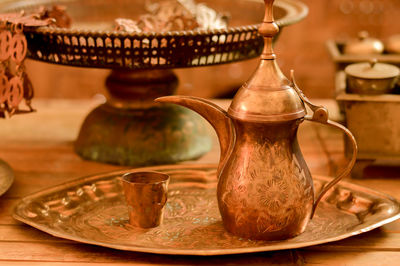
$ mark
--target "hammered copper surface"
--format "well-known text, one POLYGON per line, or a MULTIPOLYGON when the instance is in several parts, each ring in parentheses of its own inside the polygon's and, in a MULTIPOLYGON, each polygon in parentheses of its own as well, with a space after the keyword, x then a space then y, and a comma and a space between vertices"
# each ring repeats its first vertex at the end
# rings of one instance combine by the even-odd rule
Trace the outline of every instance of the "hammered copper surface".
MULTIPOLYGON (((34 194, 22 199, 15 208, 14 217, 19 220, 52 235, 81 242, 118 249, 165 254, 215 255, 266 251, 296 248, 320 244, 338 240, 366 232, 400 218, 399 203, 390 196, 359 186, 343 182, 331 189, 323 199, 313 218, 302 235, 285 241, 256 241, 234 236, 224 230, 218 210, 216 195, 216 165, 175 165, 144 168, 136 170, 165 172, 171 176, 168 199, 165 212, 164 223, 159 227, 147 230, 133 228, 129 225, 127 207, 125 203, 119 176, 129 170, 96 175, 69 182, 34 194)), ((314 176, 314 184, 317 194, 331 178, 314 176)), ((266 193, 272 193, 271 187, 266 193)))
MULTIPOLYGON (((66 6, 66 10, 72 19, 72 28, 64 28, 44 27, 40 29, 27 28, 25 31, 29 46, 29 57, 33 59, 48 62, 76 66, 105 68, 142 69, 189 67, 227 63, 256 57, 260 54, 263 46, 262 38, 257 34, 257 27, 262 17, 262 2, 250 0, 222 0, 218 1, 208 0, 200 1, 219 12, 225 12, 231 16, 230 27, 224 30, 206 30, 136 33, 119 32, 114 30, 114 20, 119 17, 134 18, 145 13, 144 6, 145 1, 139 0, 134 1, 130 0, 103 1, 97 0, 45 0, 34 3, 24 0, 10 2, 0 5, 0 11, 7 12, 19 10, 34 11, 43 5, 60 4, 66 6)), ((304 18, 308 11, 306 5, 294 0, 279 0, 275 7, 278 17, 278 25, 282 27, 295 23, 304 18)))

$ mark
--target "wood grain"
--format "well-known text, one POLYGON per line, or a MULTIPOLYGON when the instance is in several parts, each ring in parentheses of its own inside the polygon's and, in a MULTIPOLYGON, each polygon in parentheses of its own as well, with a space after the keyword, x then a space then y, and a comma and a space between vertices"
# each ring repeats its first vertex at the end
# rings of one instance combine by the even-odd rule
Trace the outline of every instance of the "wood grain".
POLYGON ((234 264, 259 265, 271 264, 284 265, 289 265, 294 264, 294 257, 291 251, 284 251, 255 254, 205 257, 173 256, 150 254, 116 250, 110 251, 109 249, 95 246, 72 243, 51 243, 45 242, 41 243, 35 242, 7 242, 1 241, 0 248, 2 252, 2 257, 0 261, 22 261, 59 262, 103 263, 119 263, 130 262, 136 265, 186 265, 190 264, 203 265, 234 264))
POLYGON ((305 265, 313 265, 336 266, 342 266, 347 265, 358 266, 372 265, 376 266, 397 265, 400 259, 400 252, 367 252, 363 251, 351 252, 336 252, 328 251, 324 252, 302 251, 302 256, 303 256, 305 265))

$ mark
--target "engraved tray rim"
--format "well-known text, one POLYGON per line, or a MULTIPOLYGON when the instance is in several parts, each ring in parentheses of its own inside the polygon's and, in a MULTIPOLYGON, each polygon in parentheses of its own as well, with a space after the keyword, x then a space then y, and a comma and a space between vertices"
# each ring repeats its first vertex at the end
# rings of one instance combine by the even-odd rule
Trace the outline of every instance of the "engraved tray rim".
MULTIPOLYGON (((392 203, 391 207, 395 207, 396 211, 392 213, 389 217, 376 221, 368 226, 360 228, 357 230, 344 233, 328 238, 296 243, 285 243, 286 240, 280 241, 271 241, 274 243, 282 243, 281 245, 269 246, 268 244, 258 247, 244 247, 225 249, 203 249, 205 250, 193 249, 165 248, 130 246, 122 244, 114 244, 106 242, 100 242, 73 235, 67 235, 43 225, 34 222, 24 217, 19 213, 21 208, 28 202, 33 199, 40 196, 48 195, 57 191, 64 190, 74 186, 92 181, 108 178, 113 178, 124 173, 132 171, 145 171, 178 170, 209 170, 218 168, 216 164, 184 164, 180 165, 163 165, 120 170, 90 175, 69 181, 31 194, 23 198, 15 205, 13 213, 13 218, 51 235, 65 239, 72 240, 78 242, 127 251, 169 255, 186 255, 207 256, 220 255, 239 254, 261 252, 291 249, 307 247, 336 241, 341 240, 370 231, 400 218, 400 203, 393 197, 385 193, 373 190, 369 188, 344 181, 334 187, 343 187, 355 191, 373 195, 386 200, 392 203)), ((329 181, 331 178, 320 175, 313 175, 313 179, 325 181, 329 181)))

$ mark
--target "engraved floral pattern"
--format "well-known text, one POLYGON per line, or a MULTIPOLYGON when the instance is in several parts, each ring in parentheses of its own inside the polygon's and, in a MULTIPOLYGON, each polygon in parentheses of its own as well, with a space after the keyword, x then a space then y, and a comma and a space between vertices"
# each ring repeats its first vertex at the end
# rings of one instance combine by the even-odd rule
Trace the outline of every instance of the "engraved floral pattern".
MULTIPOLYGON (((332 202, 323 199, 314 217, 310 222, 305 232, 297 237, 281 242, 255 241, 234 236, 224 230, 218 209, 216 195, 216 182, 215 170, 209 173, 206 169, 194 170, 187 166, 182 166, 182 169, 172 171, 168 169, 171 174, 171 186, 168 202, 169 206, 166 210, 163 224, 159 227, 145 230, 131 227, 128 222, 128 212, 122 194, 122 190, 115 175, 104 176, 100 178, 87 181, 41 192, 22 201, 16 206, 15 217, 34 226, 46 232, 56 232, 58 236, 78 241, 120 249, 170 254, 218 254, 241 253, 243 248, 254 248, 259 251, 264 250, 295 248, 307 246, 314 241, 322 242, 345 237, 350 233, 355 234, 370 230, 381 224, 382 219, 390 218, 399 213, 397 207, 390 199, 363 191, 339 186, 330 192, 330 198, 332 202), (364 220, 359 220, 358 208, 354 208, 354 203, 366 200, 372 203, 380 202, 370 206, 376 206, 364 220), (344 200, 341 194, 345 190, 351 190, 354 198, 358 200, 346 205, 342 204, 340 211, 337 206, 344 200), (97 197, 93 198, 87 197, 88 193, 97 197), (394 210, 388 213, 387 209, 394 210)), ((261 230, 273 231, 289 222, 288 220, 278 220, 273 216, 265 214, 259 216, 258 222, 261 230), (267 226, 262 225, 269 222, 267 226)), ((316 177, 315 181, 317 186, 325 184, 329 179, 316 177)), ((368 211, 362 208, 362 212, 368 211)))
POLYGON ((267 207, 267 209, 274 213, 278 212, 283 206, 287 204, 288 198, 288 186, 283 180, 277 179, 270 179, 264 184, 259 185, 258 192, 258 199, 261 204, 267 207))
POLYGON ((296 155, 287 149, 288 143, 283 140, 278 140, 274 142, 264 138, 262 143, 253 143, 248 149, 251 154, 251 158, 246 157, 242 157, 244 153, 237 153, 237 156, 233 155, 230 163, 225 169, 226 173, 224 177, 228 179, 222 198, 224 205, 224 209, 223 214, 226 219, 234 220, 233 230, 241 233, 241 227, 246 226, 248 231, 257 231, 262 234, 275 231, 282 230, 294 223, 303 224, 303 222, 308 220, 307 214, 311 212, 311 205, 313 194, 310 175, 303 168, 297 159, 296 155), (250 226, 249 221, 254 221, 250 226))

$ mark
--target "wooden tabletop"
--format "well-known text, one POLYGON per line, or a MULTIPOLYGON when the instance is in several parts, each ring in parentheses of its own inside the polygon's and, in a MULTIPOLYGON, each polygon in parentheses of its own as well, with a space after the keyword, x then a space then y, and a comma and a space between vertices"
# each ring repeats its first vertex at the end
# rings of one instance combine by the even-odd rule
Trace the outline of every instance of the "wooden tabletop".
MULTIPOLYGON (((35 99, 34 104, 39 112, 33 114, 16 116, 8 120, 0 120, 0 157, 14 169, 15 180, 12 186, 4 195, 0 196, 0 265, 69 265, 120 264, 147 265, 234 265, 238 264, 253 265, 281 264, 286 265, 320 264, 325 265, 399 265, 400 257, 400 220, 369 232, 340 241, 301 249, 240 255, 206 257, 158 255, 114 250, 75 242, 54 237, 15 220, 12 218, 13 206, 23 197, 32 193, 82 176, 125 168, 120 166, 116 166, 83 160, 73 152, 73 144, 85 115, 95 106, 99 104, 99 100, 55 100, 35 99)), ((333 176, 347 163, 343 151, 343 137, 341 133, 326 127, 304 122, 299 132, 299 140, 304 155, 313 174, 333 176)), ((396 164, 389 166, 377 166, 367 169, 367 177, 363 179, 346 178, 352 182, 398 197, 400 190, 400 170, 396 164)), ((216 138, 212 151, 194 163, 217 163, 219 154, 216 138)), ((327 105, 334 117, 339 118, 335 102, 328 100, 318 102, 327 105)), ((229 101, 216 101, 221 105, 226 107, 229 101)))

